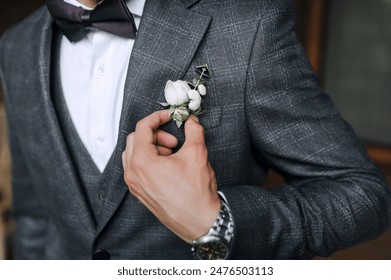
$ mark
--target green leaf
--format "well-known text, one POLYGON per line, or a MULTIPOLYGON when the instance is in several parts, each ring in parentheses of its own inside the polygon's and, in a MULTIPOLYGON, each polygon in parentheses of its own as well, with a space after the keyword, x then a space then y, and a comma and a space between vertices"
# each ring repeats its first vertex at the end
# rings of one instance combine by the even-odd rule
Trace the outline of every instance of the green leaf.
POLYGON ((178 128, 180 128, 183 122, 179 121, 175 121, 176 124, 178 128))
POLYGON ((186 112, 188 114, 181 114, 181 117, 183 122, 187 120, 189 118, 189 114, 190 113, 186 112))
POLYGON ((169 113, 170 116, 174 114, 175 110, 175 106, 170 106, 169 113))
POLYGON ((176 117, 174 119, 178 121, 183 122, 183 119, 181 114, 175 114, 174 116, 176 117))
POLYGON ((193 112, 193 114, 198 115, 200 114, 201 110, 201 105, 200 108, 199 106, 197 110, 193 112))
POLYGON ((168 105, 170 104, 163 102, 159 102, 159 104, 163 106, 164 107, 170 106, 168 105))

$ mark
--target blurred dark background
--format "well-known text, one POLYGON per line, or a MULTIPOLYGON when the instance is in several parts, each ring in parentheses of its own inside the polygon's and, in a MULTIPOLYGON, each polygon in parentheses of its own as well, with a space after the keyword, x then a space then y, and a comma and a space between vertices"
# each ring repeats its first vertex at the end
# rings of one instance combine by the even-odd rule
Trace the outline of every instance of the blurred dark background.
MULTIPOLYGON (((345 119, 352 124, 356 132, 367 148, 369 154, 377 164, 384 172, 391 186, 391 96, 390 92, 391 84, 391 34, 390 30, 391 22, 391 0, 293 0, 297 15, 296 34, 303 45, 315 71, 319 74, 323 88, 329 93, 340 109, 345 119)), ((7 246, 12 235, 12 221, 10 213, 11 202, 10 179, 10 160, 7 142, 2 93, 0 88, 0 249, 0 259, 9 257, 7 246), (6 240, 3 244, 2 239, 6 240)), ((328 259, 391 259, 391 229, 376 240, 364 243, 334 254, 328 259)), ((0 35, 8 28, 28 15, 46 1, 43 0, 2 0, 0 15, 0 35)), ((282 183, 283 179, 274 172, 270 172, 267 187, 271 188, 282 183)))

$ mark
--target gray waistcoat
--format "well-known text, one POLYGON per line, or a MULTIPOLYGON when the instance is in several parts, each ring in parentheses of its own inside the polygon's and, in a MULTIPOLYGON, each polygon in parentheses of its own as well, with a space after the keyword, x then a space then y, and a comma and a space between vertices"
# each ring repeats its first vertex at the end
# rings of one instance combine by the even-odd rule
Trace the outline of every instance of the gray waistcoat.
POLYGON ((109 180, 107 171, 112 163, 112 157, 109 161, 103 173, 101 173, 95 164, 80 138, 74 126, 65 101, 62 89, 60 74, 60 36, 55 36, 57 37, 54 41, 52 59, 53 62, 51 72, 52 77, 51 92, 53 102, 59 120, 66 144, 67 144, 70 154, 79 176, 83 190, 88 199, 90 208, 94 216, 96 224, 99 224, 99 216, 102 209, 103 203, 107 196, 108 186, 107 181, 109 180))

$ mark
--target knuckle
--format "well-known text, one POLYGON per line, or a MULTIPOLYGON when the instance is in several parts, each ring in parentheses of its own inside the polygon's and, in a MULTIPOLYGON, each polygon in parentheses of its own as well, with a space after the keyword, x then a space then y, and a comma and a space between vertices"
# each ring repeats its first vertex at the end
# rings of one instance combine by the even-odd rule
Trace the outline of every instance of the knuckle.
POLYGON ((198 141, 194 143, 196 151, 198 152, 201 157, 206 157, 208 156, 208 152, 207 147, 206 147, 204 142, 198 141))
POLYGON ((207 149, 204 144, 199 142, 195 142, 190 146, 185 147, 185 151, 187 155, 188 158, 191 158, 200 163, 203 162, 207 162, 208 160, 208 153, 207 149))
POLYGON ((127 184, 130 189, 133 184, 133 176, 129 170, 126 171, 125 169, 124 174, 124 180, 126 184, 127 184))
POLYGON ((206 147, 205 146, 204 144, 202 148, 200 148, 201 152, 201 156, 205 159, 208 160, 208 151, 206 147))
POLYGON ((200 124, 196 122, 193 122, 193 126, 192 124, 191 128, 193 131, 202 135, 204 135, 205 131, 204 127, 200 124))
POLYGON ((205 128, 200 124, 198 124, 197 127, 202 135, 204 136, 205 134, 205 128))
POLYGON ((129 133, 126 139, 127 144, 132 142, 134 138, 134 133, 130 133, 130 135, 129 133))
POLYGON ((146 158, 144 156, 140 155, 138 156, 132 156, 130 160, 130 167, 134 172, 142 170, 147 166, 148 162, 146 158))
POLYGON ((141 170, 142 170, 144 165, 143 164, 140 160, 135 160, 131 162, 131 168, 136 172, 140 171, 141 170))
POLYGON ((139 121, 136 123, 135 131, 140 130, 144 125, 145 120, 143 119, 139 121))

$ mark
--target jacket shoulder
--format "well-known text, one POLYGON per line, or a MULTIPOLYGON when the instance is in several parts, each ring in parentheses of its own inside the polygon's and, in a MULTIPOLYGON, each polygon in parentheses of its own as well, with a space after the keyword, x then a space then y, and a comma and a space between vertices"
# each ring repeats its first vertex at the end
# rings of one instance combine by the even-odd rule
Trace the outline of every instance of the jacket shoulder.
POLYGON ((7 69, 7 76, 12 76, 12 70, 21 67, 19 62, 23 60, 24 64, 34 60, 35 53, 40 50, 42 35, 44 33, 48 31, 44 29, 51 28, 52 24, 51 25, 52 20, 46 6, 42 6, 32 14, 6 31, 0 39, 0 78, 2 82, 6 79, 4 69, 7 69))
POLYGON ((239 21, 245 21, 260 20, 273 14, 277 13, 281 11, 285 11, 289 10, 293 11, 293 7, 292 0, 282 0, 278 1, 272 0, 243 0, 239 1, 235 0, 204 0, 206 1, 201 1, 193 7, 194 11, 211 16, 214 18, 224 18, 232 22, 239 21))
POLYGON ((28 48, 37 41, 41 34, 46 23, 50 16, 50 15, 45 5, 34 12, 29 16, 20 22, 16 24, 7 30, 0 39, 0 51, 2 55, 9 50, 14 50, 19 48, 24 49, 28 48))

